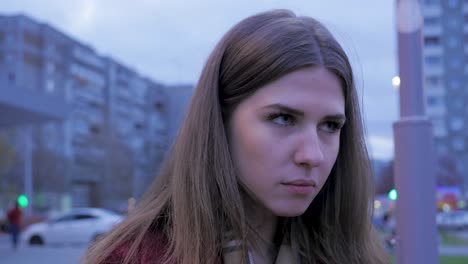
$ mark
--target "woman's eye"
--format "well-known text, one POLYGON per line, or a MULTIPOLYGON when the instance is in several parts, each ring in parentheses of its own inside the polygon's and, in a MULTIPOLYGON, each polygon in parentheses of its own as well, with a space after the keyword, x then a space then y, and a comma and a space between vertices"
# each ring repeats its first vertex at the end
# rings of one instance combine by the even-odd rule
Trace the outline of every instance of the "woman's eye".
POLYGON ((337 132, 342 128, 342 124, 339 123, 334 121, 328 121, 323 124, 323 127, 326 132, 333 133, 337 132))
POLYGON ((276 124, 283 126, 291 126, 295 124, 295 119, 293 115, 282 113, 274 113, 276 114, 272 114, 269 116, 269 120, 270 120, 276 124))

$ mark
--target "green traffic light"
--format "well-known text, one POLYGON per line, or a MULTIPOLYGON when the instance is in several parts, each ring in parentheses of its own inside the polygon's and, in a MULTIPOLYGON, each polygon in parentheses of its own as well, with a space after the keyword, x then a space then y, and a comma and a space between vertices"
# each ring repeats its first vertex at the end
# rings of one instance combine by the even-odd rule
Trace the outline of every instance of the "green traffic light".
POLYGON ((392 189, 388 194, 389 199, 394 200, 396 200, 398 196, 397 191, 394 189, 392 189))
POLYGON ((28 198, 24 195, 20 195, 17 200, 19 206, 23 208, 28 206, 28 198))

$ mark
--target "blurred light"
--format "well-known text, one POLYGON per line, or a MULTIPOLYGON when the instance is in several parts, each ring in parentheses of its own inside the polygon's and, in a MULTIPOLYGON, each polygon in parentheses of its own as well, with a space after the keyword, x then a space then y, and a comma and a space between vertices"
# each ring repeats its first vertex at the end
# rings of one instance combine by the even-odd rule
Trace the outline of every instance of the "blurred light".
POLYGON ((382 204, 381 203, 380 201, 376 200, 374 202, 374 208, 376 209, 380 209, 382 204))
POLYGON ((23 208, 27 207, 29 203, 28 200, 28 198, 24 195, 23 194, 19 196, 17 200, 19 206, 23 208))
POLYGON ((451 209, 450 205, 446 203, 445 202, 442 206, 442 210, 445 212, 449 212, 451 209))
POLYGON ((459 201, 458 202, 458 208, 465 208, 466 206, 466 202, 462 200, 461 200, 459 201))
POLYGON ((392 78, 392 84, 395 89, 399 89, 400 85, 400 80, 399 76, 396 76, 392 78))
POLYGON ((396 200, 398 196, 397 191, 394 189, 392 189, 388 194, 388 198, 392 200, 396 200))

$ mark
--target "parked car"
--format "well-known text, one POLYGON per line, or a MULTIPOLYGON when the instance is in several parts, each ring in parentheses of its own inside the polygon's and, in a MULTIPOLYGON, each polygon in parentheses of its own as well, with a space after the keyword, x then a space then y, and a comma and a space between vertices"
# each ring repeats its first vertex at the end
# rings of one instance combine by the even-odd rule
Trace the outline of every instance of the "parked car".
POLYGON ((123 217, 111 211, 99 208, 74 208, 69 212, 53 218, 47 221, 34 224, 31 225, 22 232, 21 237, 22 242, 26 244, 35 245, 73 243, 88 243, 94 241, 100 236, 108 232, 117 224, 122 221, 123 217))
POLYGON ((463 211, 459 210, 461 211, 442 212, 437 214, 436 221, 439 228, 439 229, 448 230, 459 230, 468 229, 468 211, 463 211))

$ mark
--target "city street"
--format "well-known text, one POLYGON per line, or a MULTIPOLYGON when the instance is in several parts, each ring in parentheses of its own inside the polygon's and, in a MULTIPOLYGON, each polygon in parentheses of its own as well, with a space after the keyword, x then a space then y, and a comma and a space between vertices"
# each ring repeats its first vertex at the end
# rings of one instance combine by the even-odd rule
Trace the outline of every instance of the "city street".
MULTIPOLYGON (((80 259, 86 249, 87 245, 64 245, 46 246, 40 247, 36 246, 32 247, 28 246, 21 246, 16 252, 12 250, 8 236, 2 234, 0 237, 0 264, 32 264, 36 263, 61 264, 65 263, 74 264, 80 263, 80 259)), ((468 246, 440 246, 439 251, 440 255, 451 256, 468 256, 468 246)))
POLYGON ((28 264, 39 263, 62 264, 66 263, 69 264, 76 264, 80 263, 80 259, 86 249, 87 245, 69 245, 37 247, 22 246, 17 251, 13 251, 8 236, 4 235, 0 235, 0 264, 28 264))

